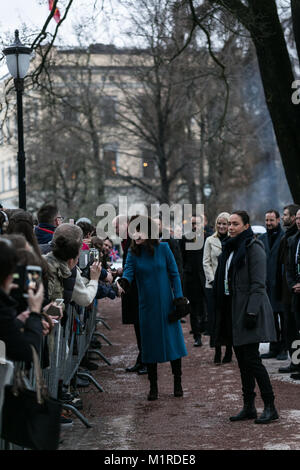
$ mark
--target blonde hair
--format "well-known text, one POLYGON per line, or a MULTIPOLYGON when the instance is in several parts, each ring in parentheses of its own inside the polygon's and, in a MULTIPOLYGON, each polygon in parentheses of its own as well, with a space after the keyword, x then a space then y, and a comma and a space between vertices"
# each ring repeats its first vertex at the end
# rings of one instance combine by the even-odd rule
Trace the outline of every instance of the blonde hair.
POLYGON ((224 218, 227 222, 227 223, 229 222, 230 214, 227 212, 222 212, 216 217, 215 224, 215 231, 214 236, 217 237, 218 235, 217 227, 217 223, 220 218, 224 218))

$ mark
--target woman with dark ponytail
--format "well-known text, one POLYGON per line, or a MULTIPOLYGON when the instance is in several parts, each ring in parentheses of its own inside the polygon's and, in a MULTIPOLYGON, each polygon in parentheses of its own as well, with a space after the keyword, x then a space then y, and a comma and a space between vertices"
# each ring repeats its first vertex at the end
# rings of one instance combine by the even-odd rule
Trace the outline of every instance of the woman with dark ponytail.
POLYGON ((255 423, 260 424, 269 423, 279 417, 274 404, 274 394, 267 370, 262 363, 259 353, 259 343, 276 341, 276 333, 271 305, 266 292, 266 257, 264 248, 262 243, 254 237, 247 211, 234 211, 229 218, 229 238, 224 244, 222 253, 219 258, 214 287, 214 294, 216 310, 216 344, 221 345, 233 346, 240 370, 244 403, 243 409, 235 416, 230 417, 231 422, 249 419, 255 419, 255 423), (256 394, 254 390, 257 382, 264 405, 263 414, 258 418, 254 402, 256 394))
POLYGON ((125 292, 135 277, 137 283, 139 304, 139 315, 142 351, 142 363, 147 365, 148 375, 150 383, 150 391, 148 395, 148 400, 156 400, 158 396, 157 375, 157 363, 170 361, 172 372, 174 376, 174 397, 183 397, 181 381, 181 358, 187 354, 180 322, 176 317, 170 321, 170 316, 178 302, 184 302, 180 277, 174 256, 167 243, 159 242, 158 233, 158 226, 151 217, 137 216, 132 218, 129 227, 129 234, 133 239, 127 257, 122 278, 118 281, 125 292), (132 234, 131 227, 135 221, 135 229, 132 234))

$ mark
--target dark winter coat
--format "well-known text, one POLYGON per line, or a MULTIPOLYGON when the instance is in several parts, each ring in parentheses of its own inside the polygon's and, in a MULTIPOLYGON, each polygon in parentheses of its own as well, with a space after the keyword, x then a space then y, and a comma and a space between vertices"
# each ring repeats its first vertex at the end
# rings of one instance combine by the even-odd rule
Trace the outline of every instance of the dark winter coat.
POLYGON ((38 242, 38 244, 45 244, 49 243, 52 240, 54 232, 56 228, 56 227, 46 223, 41 223, 34 229, 38 242))
POLYGON ((182 257, 183 265, 183 286, 184 294, 189 300, 193 302, 197 302, 202 299, 204 295, 205 281, 205 275, 203 267, 203 256, 204 248, 199 249, 195 250, 188 250, 186 246, 187 243, 191 243, 194 241, 189 238, 183 237, 180 241, 180 245, 182 257))
POLYGON ((276 276, 276 291, 277 299, 281 301, 285 306, 290 306, 292 299, 292 295, 288 286, 286 276, 286 269, 288 261, 289 253, 288 241, 290 237, 294 236, 298 232, 296 224, 295 224, 286 230, 285 235, 281 239, 279 248, 278 253, 278 260, 276 276))
POLYGON ((23 333, 20 329, 20 322, 15 319, 16 315, 16 302, 10 297, 0 288, 0 339, 6 344, 6 354, 7 358, 13 361, 19 361, 32 362, 32 350, 30 345, 34 346, 38 352, 40 351, 42 336, 42 327, 40 315, 32 312, 23 327, 23 333))
POLYGON ((264 246, 266 254, 267 260, 267 291, 269 298, 271 304, 274 312, 279 312, 283 311, 283 306, 281 302, 277 299, 276 288, 276 273, 278 261, 278 253, 281 240, 285 233, 280 226, 277 235, 273 244, 271 248, 270 247, 268 233, 263 234, 259 238, 262 242, 264 246))
MULTIPOLYGON (((266 290, 266 254, 262 242, 254 238, 246 245, 246 254, 242 263, 232 266, 231 275, 231 296, 232 302, 231 307, 232 333, 233 345, 238 346, 255 343, 260 343, 276 341, 276 334, 272 307, 269 300, 266 290), (247 329, 245 326, 245 317, 246 313, 252 313, 257 314, 257 323, 255 329, 247 329)), ((228 343, 224 337, 221 329, 222 321, 222 306, 220 302, 216 302, 216 345, 228 343)), ((217 279, 218 273, 215 274, 217 279)), ((218 272, 220 262, 217 269, 218 272)))
POLYGON ((294 293, 293 288, 294 285, 300 282, 300 276, 297 272, 296 255, 297 246, 299 241, 300 236, 300 232, 298 230, 295 235, 289 238, 287 243, 288 247, 288 256, 286 270, 286 276, 287 284, 291 294, 291 311, 300 313, 300 294, 294 293))
POLYGON ((183 269, 182 256, 179 244, 179 241, 173 238, 168 238, 170 239, 161 239, 161 242, 167 242, 172 252, 176 262, 181 281, 183 281, 183 269))
MULTIPOLYGON (((139 308, 138 291, 136 281, 134 278, 131 284, 129 291, 125 294, 123 294, 121 299, 122 305, 122 324, 134 324, 138 323, 139 308)), ((129 236, 126 241, 123 245, 123 260, 122 265, 124 270, 126 262, 128 251, 131 243, 131 239, 129 236)))

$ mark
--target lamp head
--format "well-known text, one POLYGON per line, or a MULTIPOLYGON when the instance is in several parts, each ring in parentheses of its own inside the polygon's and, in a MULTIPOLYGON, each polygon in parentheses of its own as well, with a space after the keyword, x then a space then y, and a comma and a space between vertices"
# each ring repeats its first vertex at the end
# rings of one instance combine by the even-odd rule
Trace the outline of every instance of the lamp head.
POLYGON ((23 79, 26 75, 29 68, 30 61, 32 50, 30 47, 25 46, 20 42, 19 35, 19 31, 15 29, 15 42, 10 46, 4 49, 3 53, 6 57, 6 61, 9 72, 14 79, 18 79, 19 78, 23 79))

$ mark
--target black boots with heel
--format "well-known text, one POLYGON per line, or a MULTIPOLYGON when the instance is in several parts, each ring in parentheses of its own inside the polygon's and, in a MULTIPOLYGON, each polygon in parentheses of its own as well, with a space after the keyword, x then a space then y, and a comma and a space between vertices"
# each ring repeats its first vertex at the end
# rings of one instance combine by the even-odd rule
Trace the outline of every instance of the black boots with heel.
POLYGON ((157 381, 150 381, 150 390, 147 398, 148 400, 149 401, 153 401, 158 399, 158 390, 157 381))
POLYGON ((181 383, 181 376, 175 376, 174 374, 174 397, 182 397, 183 395, 183 391, 181 383))

